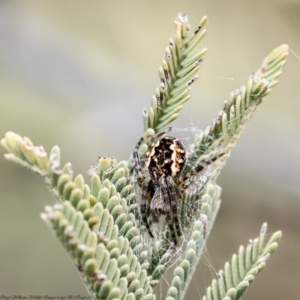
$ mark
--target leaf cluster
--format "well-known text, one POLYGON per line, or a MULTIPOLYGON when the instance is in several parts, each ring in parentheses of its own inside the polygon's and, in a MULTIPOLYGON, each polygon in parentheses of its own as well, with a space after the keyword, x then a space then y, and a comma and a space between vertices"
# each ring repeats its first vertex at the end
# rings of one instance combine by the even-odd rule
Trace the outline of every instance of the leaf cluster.
MULTIPOLYGON (((83 175, 74 176, 71 163, 61 166, 59 146, 54 146, 48 156, 43 147, 34 145, 31 140, 9 131, 1 141, 2 146, 7 150, 6 158, 32 170, 43 177, 50 191, 57 201, 55 205, 47 206, 41 218, 48 224, 72 259, 90 294, 98 299, 155 299, 153 289, 170 265, 174 265, 173 276, 166 296, 168 300, 183 298, 201 256, 221 203, 220 197, 221 189, 214 183, 251 115, 277 82, 288 55, 288 45, 282 45, 271 52, 264 60, 258 71, 251 75, 247 83, 232 93, 215 119, 204 131, 195 135, 193 144, 189 147, 187 172, 198 165, 200 161, 212 157, 221 152, 226 153, 199 177, 193 179, 191 185, 183 194, 178 209, 178 213, 184 233, 184 238, 180 246, 180 251, 172 244, 168 227, 155 227, 155 239, 150 240, 140 219, 139 206, 140 193, 133 184, 134 172, 130 161, 117 162, 116 158, 100 157, 97 165, 89 170, 90 184, 85 183, 83 175), (191 221, 187 222, 187 214, 191 221)), ((194 53, 195 48, 205 35, 205 25, 207 18, 203 17, 194 31, 192 31, 186 15, 179 14, 175 22, 175 34, 165 51, 165 57, 159 70, 160 84, 152 98, 151 107, 143 112, 144 122, 144 139, 140 150, 143 156, 156 133, 176 119, 183 105, 190 97, 190 87, 198 77, 197 73, 203 60, 206 48, 194 53)), ((255 239, 246 247, 241 246, 237 255, 233 255, 231 263, 226 263, 218 278, 213 280, 203 299, 239 299, 259 272, 264 268, 266 261, 275 250, 281 236, 280 232, 273 234, 269 241, 265 241, 266 225, 264 223, 259 237, 255 239)))

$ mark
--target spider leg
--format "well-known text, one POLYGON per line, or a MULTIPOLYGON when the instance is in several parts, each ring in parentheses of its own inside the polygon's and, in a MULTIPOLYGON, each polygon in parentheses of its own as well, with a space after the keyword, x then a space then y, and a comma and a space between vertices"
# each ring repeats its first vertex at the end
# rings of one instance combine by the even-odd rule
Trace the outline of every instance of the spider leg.
POLYGON ((133 157, 135 164, 135 168, 137 175, 138 183, 141 188, 142 185, 142 181, 143 183, 144 178, 141 165, 140 166, 138 151, 140 146, 144 139, 142 136, 138 142, 135 148, 133 153, 133 157))
POLYGON ((149 225, 146 212, 147 212, 147 195, 149 186, 151 179, 150 177, 145 177, 143 181, 142 182, 142 191, 140 207, 141 214, 142 220, 149 234, 152 238, 154 237, 149 225))
POLYGON ((191 177, 198 174, 200 172, 208 166, 214 162, 225 154, 224 152, 223 152, 216 155, 215 156, 208 160, 201 161, 196 167, 186 174, 177 178, 175 182, 178 187, 178 188, 180 191, 184 191, 187 187, 187 186, 184 182, 191 177))
POLYGON ((177 236, 181 236, 181 231, 179 223, 178 214, 178 204, 177 199, 180 199, 180 194, 179 190, 175 187, 175 185, 174 181, 172 177, 167 177, 166 181, 168 189, 170 202, 171 209, 174 223, 176 231, 177 236))
POLYGON ((181 236, 182 232, 181 233, 180 223, 178 217, 178 204, 177 199, 181 199, 181 194, 178 188, 175 188, 176 192, 176 207, 172 206, 172 211, 174 220, 175 228, 176 226, 177 235, 180 236, 181 236))
POLYGON ((171 213, 167 213, 166 216, 166 220, 168 224, 172 238, 173 243, 174 241, 175 246, 177 246, 177 240, 175 230, 173 224, 172 217, 171 213))
POLYGON ((172 238, 173 241, 176 246, 177 244, 177 240, 176 235, 180 236, 181 234, 177 211, 177 205, 178 207, 176 196, 177 195, 175 186, 174 185, 174 181, 172 177, 168 177, 166 178, 162 178, 161 183, 160 181, 160 186, 163 196, 164 201, 167 205, 167 207, 165 207, 166 218, 172 238), (175 229, 174 227, 175 224, 175 229))
POLYGON ((137 179, 138 183, 142 190, 140 208, 142 220, 149 234, 152 238, 154 237, 147 219, 147 195, 149 188, 149 186, 151 179, 150 177, 145 177, 143 174, 141 164, 140 166, 138 151, 140 146, 144 139, 142 136, 138 142, 135 147, 133 154, 133 158, 135 163, 135 168, 137 175, 137 179))
POLYGON ((171 131, 172 127, 168 127, 166 128, 162 131, 158 133, 155 135, 155 139, 161 138, 162 137, 166 135, 171 131))

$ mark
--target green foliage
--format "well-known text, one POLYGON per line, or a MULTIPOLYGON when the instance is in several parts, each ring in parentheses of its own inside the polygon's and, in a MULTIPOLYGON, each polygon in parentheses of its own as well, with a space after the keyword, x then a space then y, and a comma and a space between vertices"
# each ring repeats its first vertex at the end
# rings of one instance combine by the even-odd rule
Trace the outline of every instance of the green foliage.
MULTIPOLYGON (((218 175, 242 131, 246 122, 257 106, 277 82, 288 54, 288 45, 282 45, 274 50, 266 57, 258 71, 253 74, 245 85, 232 93, 215 120, 203 133, 195 135, 194 141, 189 150, 187 172, 201 162, 221 152, 226 153, 204 171, 202 176, 197 176, 183 194, 178 209, 178 213, 184 237, 181 242, 179 252, 171 241, 167 226, 160 228, 158 224, 152 224, 155 238, 150 240, 140 219, 139 204, 140 191, 132 180, 134 174, 131 162, 123 161, 119 162, 114 158, 100 157, 97 165, 89 170, 90 184, 86 184, 82 175, 74 177, 71 164, 60 166, 60 148, 54 145, 48 157, 43 147, 34 146, 31 140, 9 131, 1 141, 2 146, 8 151, 6 158, 28 168, 41 175, 52 194, 58 200, 58 204, 47 207, 41 217, 55 233, 57 237, 74 262, 90 294, 101 299, 155 299, 153 289, 158 283, 162 275, 172 263, 175 267, 167 294, 167 299, 183 299, 185 293, 201 255, 219 209, 221 189, 215 183, 218 175)), ((189 99, 190 86, 195 80, 206 49, 193 53, 194 49, 205 34, 204 26, 207 18, 202 18, 196 30, 191 32, 187 16, 180 14, 175 22, 175 36, 165 51, 166 55, 159 72, 161 83, 152 99, 152 105, 148 111, 144 110, 144 139, 139 150, 142 159, 156 133, 176 119, 183 103, 189 99)), ((225 263, 224 271, 220 271, 218 280, 214 280, 203 299, 239 299, 257 274, 265 265, 265 261, 275 250, 281 234, 276 232, 266 244, 265 242, 266 224, 264 224, 259 238, 254 240, 246 248, 240 247, 238 254, 233 256, 231 263, 225 263)))
POLYGON ((288 54, 288 45, 281 45, 273 50, 263 61, 259 69, 251 75, 247 83, 230 94, 229 100, 224 102, 223 108, 211 125, 207 127, 205 131, 195 136, 193 151, 189 156, 189 163, 190 167, 197 165, 202 155, 213 154, 216 149, 221 149, 229 154, 233 148, 240 135, 244 128, 246 122, 248 121, 258 105, 262 102, 263 98, 271 92, 271 88, 277 84, 279 76, 282 74, 282 69, 286 61, 288 54))
POLYGON ((198 52, 192 53, 193 50, 199 43, 206 34, 206 29, 203 29, 207 21, 207 16, 202 18, 194 32, 190 32, 190 26, 186 15, 179 13, 177 20, 175 20, 175 31, 174 40, 170 38, 168 47, 165 50, 165 58, 159 68, 160 85, 155 91, 155 95, 152 96, 152 105, 148 111, 144 110, 144 130, 151 128, 158 131, 166 126, 176 119, 185 102, 190 99, 190 87, 198 78, 197 72, 199 71, 200 67, 207 49, 205 48, 198 52))
POLYGON ((246 247, 240 246, 238 253, 233 255, 230 263, 226 262, 224 269, 219 271, 218 276, 218 280, 214 279, 210 287, 207 288, 207 294, 201 299, 204 300, 210 299, 212 300, 231 299, 236 300, 240 299, 243 294, 258 273, 266 266, 266 262, 270 256, 277 248, 282 235, 280 231, 274 233, 265 245, 265 240, 267 229, 267 224, 263 223, 260 233, 260 236, 250 241, 246 247))

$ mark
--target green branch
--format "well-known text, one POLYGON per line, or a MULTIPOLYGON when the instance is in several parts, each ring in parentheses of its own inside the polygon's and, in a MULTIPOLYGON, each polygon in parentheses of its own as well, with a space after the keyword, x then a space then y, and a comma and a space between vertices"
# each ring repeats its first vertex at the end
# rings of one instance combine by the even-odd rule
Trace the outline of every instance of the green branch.
POLYGON ((204 28, 207 21, 207 16, 203 17, 194 31, 191 31, 187 16, 179 13, 178 17, 175 21, 175 32, 174 39, 169 39, 169 44, 165 50, 165 58, 159 68, 160 86, 156 88, 155 93, 152 98, 152 104, 149 110, 144 109, 144 132, 149 128, 153 128, 155 133, 165 127, 177 118, 185 102, 190 99, 190 87, 198 78, 197 72, 198 72, 208 48, 204 48, 194 54, 193 49, 198 45, 207 32, 204 28))
POLYGON ((231 263, 227 262, 224 267, 224 270, 220 270, 218 274, 218 280, 214 279, 210 287, 207 288, 206 296, 203 296, 202 300, 236 300, 240 299, 249 286, 253 281, 258 273, 266 266, 266 262, 275 251, 277 248, 282 235, 281 231, 275 232, 266 244, 265 240, 267 231, 267 224, 264 223, 261 229, 260 236, 250 241, 250 242, 246 247, 240 246, 238 253, 232 256, 231 263))

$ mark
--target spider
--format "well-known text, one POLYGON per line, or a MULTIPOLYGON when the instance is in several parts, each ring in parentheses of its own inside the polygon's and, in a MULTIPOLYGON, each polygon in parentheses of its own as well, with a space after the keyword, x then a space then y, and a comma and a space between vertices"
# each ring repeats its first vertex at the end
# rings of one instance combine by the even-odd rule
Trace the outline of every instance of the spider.
POLYGON ((140 139, 135 148, 133 155, 138 183, 142 190, 140 206, 141 218, 150 236, 154 237, 147 219, 147 200, 150 195, 150 212, 159 215, 164 215, 171 234, 172 241, 177 245, 177 236, 181 236, 181 231, 177 213, 178 205, 183 193, 189 186, 185 183, 188 179, 197 174, 224 154, 220 153, 208 160, 201 161, 196 167, 186 174, 183 175, 186 163, 186 152, 182 143, 176 138, 167 135, 165 131, 158 135, 146 154, 144 166, 140 161, 138 153, 139 148, 144 139, 140 139))

